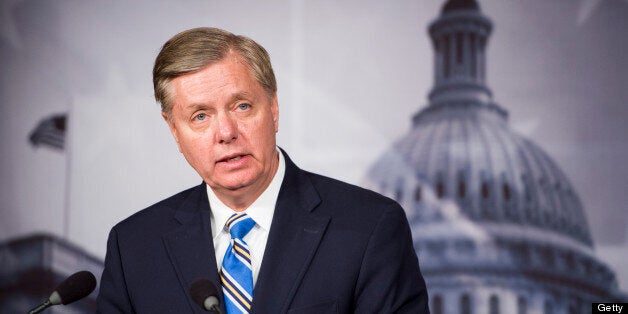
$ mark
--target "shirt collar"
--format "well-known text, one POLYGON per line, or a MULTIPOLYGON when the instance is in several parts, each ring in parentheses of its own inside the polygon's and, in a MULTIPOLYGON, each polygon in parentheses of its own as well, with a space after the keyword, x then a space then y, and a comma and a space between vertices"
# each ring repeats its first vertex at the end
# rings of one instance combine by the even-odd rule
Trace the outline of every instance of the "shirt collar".
MULTIPOLYGON (((281 151, 277 148, 279 159, 278 168, 271 182, 264 192, 244 211, 256 222, 258 226, 268 232, 270 228, 279 192, 285 173, 285 160, 281 151)), ((224 231, 224 226, 229 217, 236 212, 226 205, 218 198, 210 187, 206 184, 208 198, 211 210, 210 216, 212 230, 220 231, 224 231)), ((214 232, 213 238, 216 238, 221 232, 214 232)))

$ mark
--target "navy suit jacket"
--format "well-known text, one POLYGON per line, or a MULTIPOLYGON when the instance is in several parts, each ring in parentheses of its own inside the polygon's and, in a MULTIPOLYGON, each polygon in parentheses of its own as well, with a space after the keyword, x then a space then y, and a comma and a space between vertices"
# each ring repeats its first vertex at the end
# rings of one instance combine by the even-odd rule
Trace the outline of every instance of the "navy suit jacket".
MULTIPOLYGON (((394 201, 373 192, 335 180, 301 170, 285 155, 286 167, 262 264, 255 288, 251 313, 429 313, 427 293, 414 248, 408 223, 402 208, 394 201)), ((204 313, 188 294, 190 285, 197 278, 209 278, 221 291, 210 225, 210 208, 204 183, 166 199, 135 214, 116 225, 110 232, 104 269, 97 303, 98 313, 204 313)))

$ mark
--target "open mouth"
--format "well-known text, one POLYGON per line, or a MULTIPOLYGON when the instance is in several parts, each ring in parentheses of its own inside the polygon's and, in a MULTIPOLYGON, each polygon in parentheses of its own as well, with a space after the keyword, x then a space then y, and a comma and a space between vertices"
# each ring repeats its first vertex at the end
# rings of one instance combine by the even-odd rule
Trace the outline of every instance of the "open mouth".
POLYGON ((239 160, 243 157, 241 156, 237 156, 232 158, 227 159, 227 162, 231 162, 239 160))
POLYGON ((227 162, 225 163, 235 162, 241 160, 246 155, 231 155, 219 160, 218 162, 227 162))

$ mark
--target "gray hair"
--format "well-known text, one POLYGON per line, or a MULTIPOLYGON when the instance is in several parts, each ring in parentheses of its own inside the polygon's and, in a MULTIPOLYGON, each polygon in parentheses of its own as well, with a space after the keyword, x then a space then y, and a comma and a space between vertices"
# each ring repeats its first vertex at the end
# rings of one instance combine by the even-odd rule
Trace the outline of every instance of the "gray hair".
POLYGON ((153 72, 153 82, 156 101, 161 104, 161 108, 168 118, 172 120, 172 96, 169 92, 170 82, 177 77, 200 70, 213 63, 225 59, 230 52, 234 51, 245 61, 255 78, 265 90, 269 97, 273 96, 277 90, 276 81, 268 53, 263 47, 248 37, 233 34, 224 30, 216 28, 201 27, 184 31, 175 35, 164 44, 155 61, 153 72))

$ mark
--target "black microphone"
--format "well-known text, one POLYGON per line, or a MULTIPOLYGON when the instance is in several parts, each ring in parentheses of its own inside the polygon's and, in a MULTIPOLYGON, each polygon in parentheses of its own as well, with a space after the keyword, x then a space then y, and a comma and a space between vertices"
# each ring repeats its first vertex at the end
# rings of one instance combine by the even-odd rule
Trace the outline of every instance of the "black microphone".
POLYGON ((196 279, 192 284, 190 288, 189 292, 193 300, 203 309, 207 311, 213 311, 216 313, 220 314, 222 313, 219 306, 220 304, 218 296, 218 292, 215 285, 211 281, 207 279, 196 279))
POLYGON ((60 304, 67 305, 83 298, 90 294, 96 288, 96 278, 90 271, 80 271, 70 276, 58 285, 47 300, 43 303, 30 311, 29 314, 34 314, 39 313, 51 306, 60 304))

